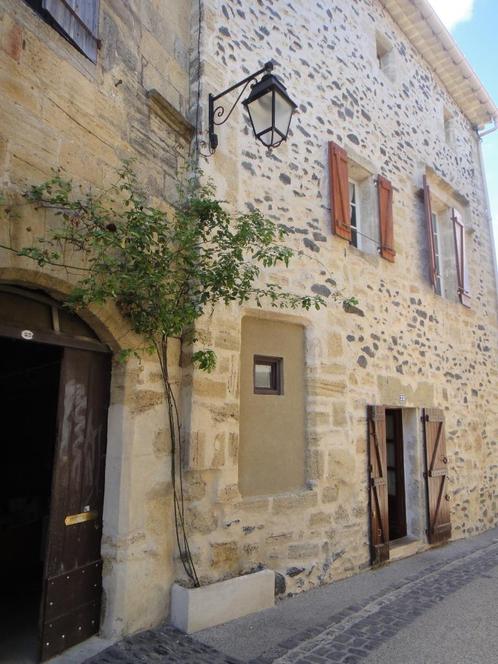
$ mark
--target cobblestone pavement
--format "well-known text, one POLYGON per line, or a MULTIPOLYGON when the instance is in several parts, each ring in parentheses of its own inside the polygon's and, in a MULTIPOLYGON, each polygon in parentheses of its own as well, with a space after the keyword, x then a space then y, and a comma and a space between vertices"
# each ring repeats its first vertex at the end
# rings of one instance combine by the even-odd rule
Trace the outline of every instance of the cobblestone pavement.
POLYGON ((133 664, 137 663, 156 664, 240 664, 239 660, 226 656, 207 645, 201 643, 184 634, 170 625, 163 625, 157 628, 145 631, 127 638, 112 646, 96 656, 86 660, 85 664, 133 664))
MULTIPOLYGON (((323 664, 328 663, 353 664, 361 662, 380 646, 427 611, 436 606, 449 596, 480 577, 485 577, 487 572, 498 565, 498 541, 473 551, 466 555, 441 561, 427 567, 419 574, 408 577, 357 605, 352 605, 306 630, 279 644, 269 652, 252 659, 249 664, 323 664)), ((132 663, 136 662, 170 664, 240 664, 241 660, 226 655, 179 632, 170 626, 163 626, 126 639, 86 662, 93 664, 132 663)))
POLYGON ((281 645, 290 649, 282 656, 268 660, 264 656, 252 661, 253 664, 324 664, 329 662, 345 664, 356 664, 367 657, 376 648, 412 622, 426 611, 443 601, 451 594, 498 565, 498 543, 448 564, 440 563, 426 569, 422 577, 410 577, 390 590, 373 597, 361 606, 351 606, 324 624, 313 629, 316 634, 300 635, 281 645))

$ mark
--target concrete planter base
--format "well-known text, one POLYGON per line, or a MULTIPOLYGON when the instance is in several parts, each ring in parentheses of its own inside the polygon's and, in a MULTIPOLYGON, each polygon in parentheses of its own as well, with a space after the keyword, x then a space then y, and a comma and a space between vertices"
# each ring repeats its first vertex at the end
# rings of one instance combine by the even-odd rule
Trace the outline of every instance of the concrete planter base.
POLYGON ((191 633, 227 622, 258 611, 274 606, 274 590, 275 576, 273 571, 269 570, 262 571, 238 577, 199 588, 185 588, 177 584, 172 586, 170 620, 173 625, 185 633, 191 633))

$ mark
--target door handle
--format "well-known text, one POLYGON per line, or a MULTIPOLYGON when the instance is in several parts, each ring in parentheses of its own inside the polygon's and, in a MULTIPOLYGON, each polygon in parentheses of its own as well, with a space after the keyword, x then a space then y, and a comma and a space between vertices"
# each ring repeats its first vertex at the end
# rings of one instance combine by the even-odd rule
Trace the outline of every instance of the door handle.
POLYGON ((68 526, 94 520, 97 518, 98 514, 96 511, 88 511, 80 513, 71 515, 67 515, 64 520, 65 525, 68 526))

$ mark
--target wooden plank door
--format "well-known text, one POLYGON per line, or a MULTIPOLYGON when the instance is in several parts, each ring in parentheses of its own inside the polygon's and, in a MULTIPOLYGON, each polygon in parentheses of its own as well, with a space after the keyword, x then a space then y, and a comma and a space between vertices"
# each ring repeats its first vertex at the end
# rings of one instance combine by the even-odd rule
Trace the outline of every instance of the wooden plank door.
POLYGON ((57 419, 57 437, 55 453, 47 547, 44 567, 43 594, 40 622, 41 644, 41 661, 45 660, 82 641, 98 631, 100 616, 102 562, 100 552, 104 487, 105 460, 110 373, 110 358, 107 354, 65 347, 62 361, 57 419))
POLYGON ((426 471, 425 473, 428 508, 428 540, 432 545, 447 541, 451 535, 450 508, 448 488, 448 461, 446 447, 444 421, 444 412, 438 408, 424 409, 423 413, 426 471))
POLYGON ((389 560, 389 533, 388 510, 387 461, 385 407, 381 406, 369 406, 367 414, 368 430, 370 497, 371 558, 372 566, 389 560))

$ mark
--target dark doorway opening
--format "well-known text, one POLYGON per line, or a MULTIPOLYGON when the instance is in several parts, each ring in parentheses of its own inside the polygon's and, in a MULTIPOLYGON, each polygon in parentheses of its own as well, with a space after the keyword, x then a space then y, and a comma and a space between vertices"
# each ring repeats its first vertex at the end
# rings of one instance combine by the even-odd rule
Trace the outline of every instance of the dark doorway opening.
POLYGON ((396 540, 405 537, 407 533, 404 471, 402 409, 385 409, 386 425, 387 464, 388 494, 389 540, 396 540))
POLYGON ((56 431, 59 378, 63 348, 59 347, 0 337, 0 412, 2 452, 0 496, 0 662, 36 662, 39 658, 38 627, 43 579, 43 569, 46 546, 56 431))

